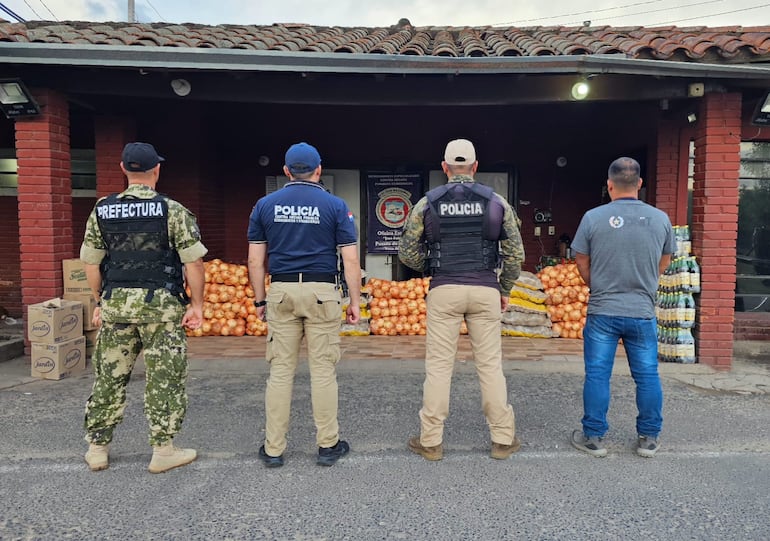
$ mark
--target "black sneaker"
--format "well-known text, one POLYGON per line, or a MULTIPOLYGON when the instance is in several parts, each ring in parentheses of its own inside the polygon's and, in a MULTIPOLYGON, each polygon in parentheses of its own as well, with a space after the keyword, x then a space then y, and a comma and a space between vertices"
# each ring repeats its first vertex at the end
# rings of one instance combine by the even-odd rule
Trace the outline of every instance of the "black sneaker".
POLYGON ((349 444, 343 440, 339 440, 335 446, 327 448, 323 448, 319 447, 318 454, 317 464, 324 466, 333 466, 338 460, 338 459, 347 454, 350 450, 349 444))
POLYGON ((284 465, 284 460, 283 455, 277 456, 271 456, 266 453, 264 445, 262 445, 259 450, 258 456, 261 461, 269 468, 280 467, 284 465))

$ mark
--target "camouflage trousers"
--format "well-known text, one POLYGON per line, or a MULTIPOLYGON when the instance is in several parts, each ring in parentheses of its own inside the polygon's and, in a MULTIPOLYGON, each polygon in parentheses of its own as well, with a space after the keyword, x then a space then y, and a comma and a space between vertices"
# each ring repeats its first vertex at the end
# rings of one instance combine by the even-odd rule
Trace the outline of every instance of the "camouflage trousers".
POLYGON ((144 395, 144 412, 150 424, 149 445, 160 445, 169 440, 180 431, 187 407, 186 381, 187 375, 187 339, 184 331, 177 321, 141 324, 125 323, 103 323, 98 333, 92 359, 95 375, 92 391, 86 405, 85 418, 86 442, 104 445, 112 440, 114 427, 122 421, 126 405, 126 390, 138 353, 143 352, 146 371, 146 383, 144 395))

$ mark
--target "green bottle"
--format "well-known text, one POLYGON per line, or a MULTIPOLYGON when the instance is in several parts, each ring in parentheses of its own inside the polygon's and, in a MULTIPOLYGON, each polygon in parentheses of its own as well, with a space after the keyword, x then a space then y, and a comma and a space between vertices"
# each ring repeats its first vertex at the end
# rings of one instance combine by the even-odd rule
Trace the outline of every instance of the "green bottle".
POLYGON ((690 274, 691 293, 700 293, 701 289, 701 279, 700 268, 697 262, 695 256, 687 258, 688 269, 690 274))

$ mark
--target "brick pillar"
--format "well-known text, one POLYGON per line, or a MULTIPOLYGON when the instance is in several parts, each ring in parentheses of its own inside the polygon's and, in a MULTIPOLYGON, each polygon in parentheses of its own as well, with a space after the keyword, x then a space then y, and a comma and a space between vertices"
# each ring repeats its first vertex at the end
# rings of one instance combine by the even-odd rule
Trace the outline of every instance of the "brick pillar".
POLYGON ((119 167, 123 147, 128 143, 135 140, 136 127, 134 121, 124 118, 103 116, 95 118, 95 140, 97 191, 97 197, 102 197, 114 193, 121 192, 126 188, 127 184, 125 177, 119 167))
POLYGON ((732 362, 733 340, 738 200, 738 182, 740 162, 741 120, 741 95, 737 93, 708 94, 702 99, 695 134, 695 149, 692 238, 693 252, 701 265, 702 291, 699 297, 698 317, 695 334, 699 362, 723 369, 729 369, 732 362))
MULTIPOLYGON (((681 180, 684 184, 686 190, 687 178, 679 179, 679 167, 681 152, 678 126, 670 121, 660 120, 657 129, 657 149, 656 162, 654 205, 668 214, 672 223, 676 223, 678 218, 677 210, 679 205, 678 186, 681 180)), ((686 211, 686 197, 685 199, 685 213, 686 211)))
POLYGON ((52 90, 40 89, 32 91, 41 108, 42 115, 15 121, 16 149, 18 164, 18 203, 22 300, 25 306, 62 295, 62 260, 74 256, 72 205, 69 107, 64 96, 52 90))

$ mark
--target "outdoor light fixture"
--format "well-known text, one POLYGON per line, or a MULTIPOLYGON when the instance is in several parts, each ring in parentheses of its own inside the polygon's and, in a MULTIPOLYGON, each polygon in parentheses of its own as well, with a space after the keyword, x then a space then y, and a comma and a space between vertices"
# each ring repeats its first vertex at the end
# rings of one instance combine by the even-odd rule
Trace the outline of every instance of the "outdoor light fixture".
POLYGON ((585 99, 588 95, 590 91, 590 87, 587 80, 582 80, 577 82, 572 86, 571 91, 571 95, 573 99, 577 100, 581 100, 585 99))
POLYGON ((31 94, 22 81, 18 79, 8 79, 6 80, 0 80, 0 107, 7 118, 10 119, 26 116, 39 115, 41 111, 31 94))
POLYGON ((770 90, 765 95, 759 102, 752 118, 752 124, 760 126, 766 126, 770 125, 770 90))
POLYGON ((696 122, 697 120, 697 116, 695 112, 689 112, 686 117, 689 124, 690 123, 691 124, 696 122))
POLYGON ((191 84, 185 79, 179 78, 171 81, 171 85, 172 89, 176 95, 183 97, 189 95, 191 91, 191 84))

